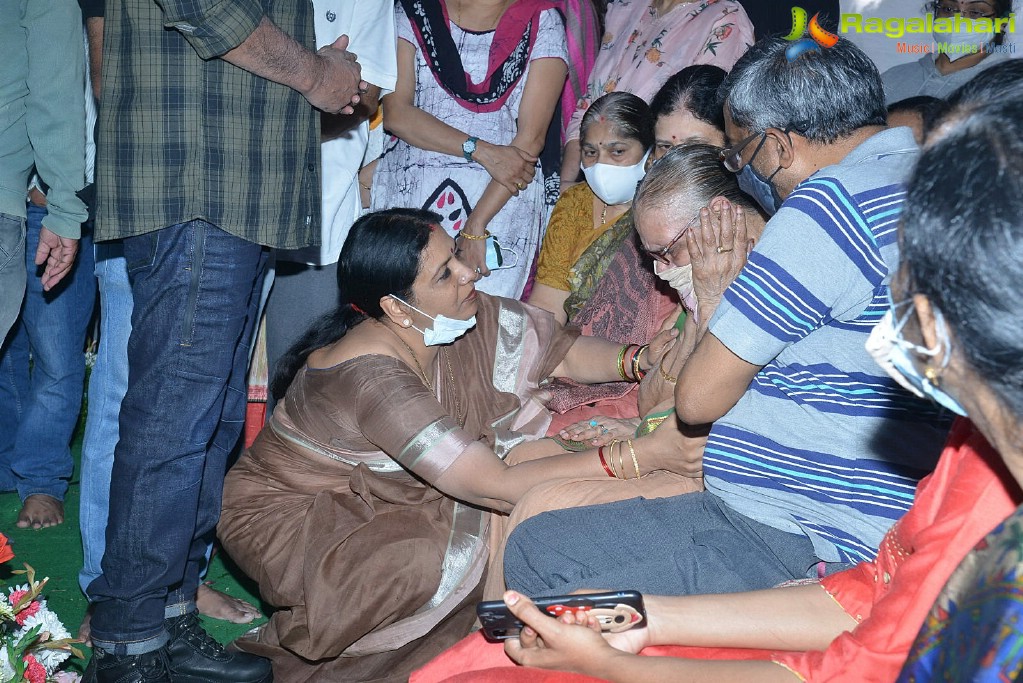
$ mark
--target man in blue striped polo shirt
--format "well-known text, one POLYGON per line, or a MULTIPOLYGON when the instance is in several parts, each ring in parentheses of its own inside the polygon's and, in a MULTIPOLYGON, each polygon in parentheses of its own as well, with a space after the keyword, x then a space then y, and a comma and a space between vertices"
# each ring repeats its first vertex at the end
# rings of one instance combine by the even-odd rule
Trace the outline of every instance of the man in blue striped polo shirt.
MULTIPOLYGON (((655 500, 642 499, 543 514, 521 525, 509 539, 504 568, 509 587, 532 595, 557 594, 581 588, 629 588, 667 594, 729 592, 764 588, 789 579, 807 577, 873 557, 886 530, 910 507, 917 481, 933 468, 951 420, 939 408, 910 396, 874 362, 864 347, 871 330, 889 307, 889 282, 898 265, 897 222, 918 150, 909 128, 887 129, 881 78, 869 58, 847 41, 788 60, 784 40, 759 41, 736 65, 722 87, 729 149, 721 154, 728 168, 739 175, 739 185, 773 216, 743 269, 723 294, 703 292, 696 346, 677 379, 676 413, 688 425, 713 423, 702 457, 706 492, 655 500)), ((685 219, 672 214, 672 202, 646 201, 642 184, 632 207, 644 237, 663 225, 665 245, 685 219)))

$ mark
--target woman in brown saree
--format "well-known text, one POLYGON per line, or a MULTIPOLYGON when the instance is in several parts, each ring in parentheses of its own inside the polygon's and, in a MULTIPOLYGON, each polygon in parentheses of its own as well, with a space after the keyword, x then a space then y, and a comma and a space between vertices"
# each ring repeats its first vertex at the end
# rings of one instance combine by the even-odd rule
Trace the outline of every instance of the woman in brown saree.
POLYGON ((474 284, 480 275, 460 260, 455 242, 439 225, 440 217, 421 210, 395 209, 367 215, 354 224, 338 263, 339 305, 282 360, 272 389, 287 392, 262 433, 227 476, 219 535, 227 552, 259 585, 262 597, 277 609, 267 624, 238 647, 272 658, 277 681, 405 680, 409 672, 469 632, 487 563, 486 534, 491 510, 506 512, 536 483, 559 478, 616 474, 631 478, 673 466, 678 458, 675 440, 665 429, 635 441, 609 463, 598 450, 566 454, 542 437, 551 418, 540 402, 548 377, 565 376, 581 382, 607 382, 654 367, 671 341, 629 363, 636 350, 616 344, 561 328, 548 313, 518 302, 477 293, 474 284), (516 466, 503 461, 514 452, 516 466))

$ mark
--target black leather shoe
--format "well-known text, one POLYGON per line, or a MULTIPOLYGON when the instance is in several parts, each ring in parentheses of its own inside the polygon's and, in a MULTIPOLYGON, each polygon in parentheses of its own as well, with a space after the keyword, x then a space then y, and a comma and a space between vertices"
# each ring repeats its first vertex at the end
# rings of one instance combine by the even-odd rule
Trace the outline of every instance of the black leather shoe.
POLYGON ((172 679, 169 671, 167 656, 165 648, 139 655, 115 656, 96 646, 89 664, 83 676, 83 683, 171 683, 172 679))
POLYGON ((165 647, 169 661, 170 679, 175 683, 272 683, 273 677, 270 660, 247 653, 235 651, 228 652, 202 628, 197 611, 186 615, 164 620, 171 639, 165 647))

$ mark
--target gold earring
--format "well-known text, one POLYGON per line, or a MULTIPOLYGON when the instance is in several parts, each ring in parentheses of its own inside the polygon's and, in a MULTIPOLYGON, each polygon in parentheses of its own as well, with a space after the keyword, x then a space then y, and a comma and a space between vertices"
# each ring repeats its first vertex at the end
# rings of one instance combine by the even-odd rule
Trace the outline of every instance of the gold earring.
POLYGON ((941 369, 928 366, 925 371, 925 377, 935 388, 939 388, 940 386, 941 369))

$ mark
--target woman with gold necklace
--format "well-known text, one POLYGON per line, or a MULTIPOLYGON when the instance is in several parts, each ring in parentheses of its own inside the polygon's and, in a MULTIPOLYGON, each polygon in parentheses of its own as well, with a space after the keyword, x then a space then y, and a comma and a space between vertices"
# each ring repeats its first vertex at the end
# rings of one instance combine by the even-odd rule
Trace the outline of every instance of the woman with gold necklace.
POLYGON ((641 98, 626 92, 612 92, 598 99, 587 111, 580 128, 583 157, 580 166, 587 180, 567 190, 558 201, 552 214, 541 248, 536 281, 530 294, 529 302, 553 313, 558 322, 567 323, 568 315, 564 305, 572 289, 571 279, 573 270, 580 257, 596 240, 620 220, 632 221, 624 217, 629 208, 637 185, 644 175, 648 159, 654 145, 654 124, 648 105, 641 98))
POLYGON ((259 585, 261 596, 278 610, 258 633, 238 646, 271 658, 278 680, 405 680, 410 671, 469 632, 487 563, 487 530, 492 510, 505 513, 534 485, 554 479, 597 475, 628 479, 679 466, 678 440, 666 429, 601 450, 567 454, 543 436, 551 419, 541 402, 548 379, 557 376, 588 383, 638 378, 657 363, 671 344, 670 335, 648 348, 616 344, 561 328, 546 311, 475 291, 479 273, 463 261, 454 240, 439 227, 440 217, 422 210, 396 209, 367 215, 354 224, 338 261, 339 308, 313 328, 280 364, 272 388, 282 398, 264 430, 227 476, 219 535, 228 553, 259 585))

